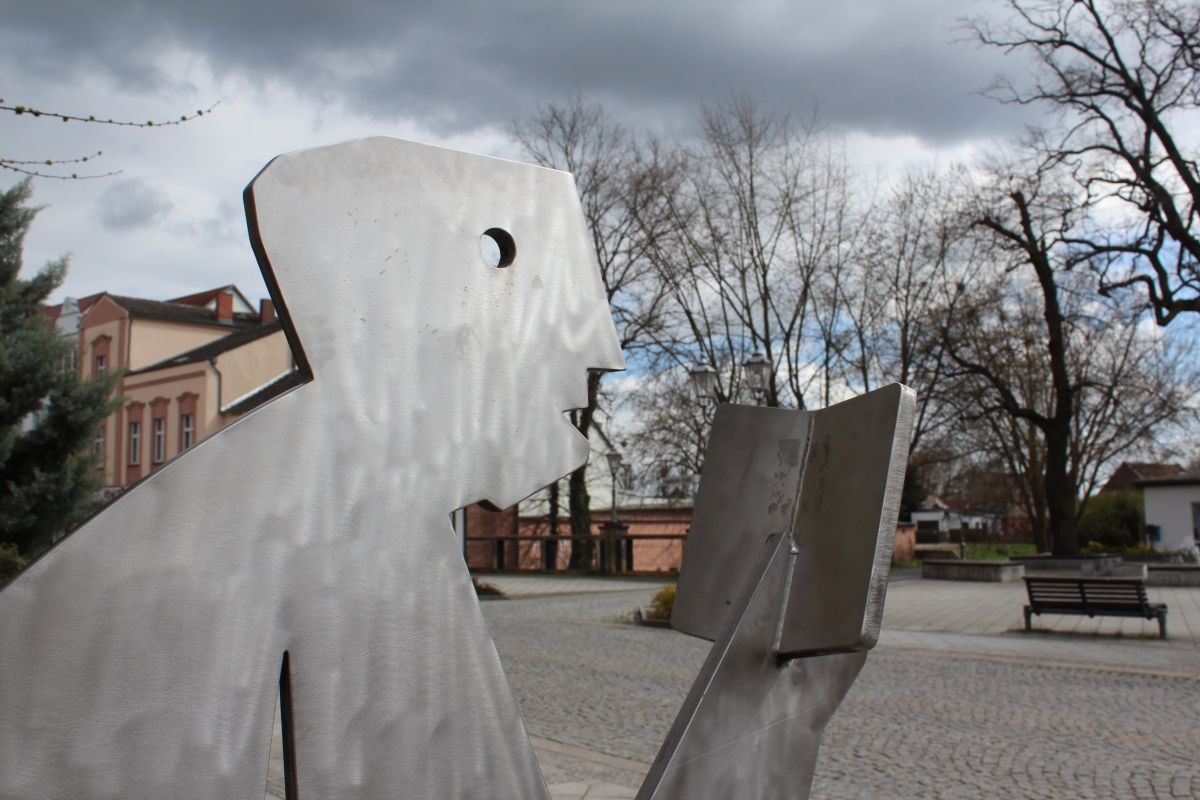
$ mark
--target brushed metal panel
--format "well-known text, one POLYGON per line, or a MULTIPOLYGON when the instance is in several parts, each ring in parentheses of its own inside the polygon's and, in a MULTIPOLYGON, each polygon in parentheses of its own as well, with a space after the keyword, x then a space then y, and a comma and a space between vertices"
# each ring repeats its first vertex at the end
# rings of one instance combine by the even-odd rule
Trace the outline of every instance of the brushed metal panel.
POLYGON ((759 577, 753 554, 768 535, 786 534, 792 545, 791 572, 781 617, 778 644, 782 653, 795 654, 869 648, 877 639, 907 457, 915 397, 911 389, 894 384, 816 412, 725 405, 718 409, 709 443, 672 617, 674 629, 712 640, 723 632, 730 613, 740 613, 734 599, 759 577))
POLYGON ((713 641, 723 633, 730 613, 739 613, 733 602, 744 592, 747 582, 758 579, 757 550, 770 535, 790 535, 795 519, 813 415, 809 412, 724 404, 717 409, 706 449, 706 456, 685 551, 671 622, 674 629, 713 641))
POLYGON ((823 730, 866 661, 867 652, 840 653, 781 661, 774 646, 781 600, 786 594, 792 556, 788 535, 770 536, 753 560, 758 576, 731 605, 738 610, 710 653, 638 795, 636 800, 803 800, 808 798, 823 730))
POLYGON ((815 412, 792 539, 796 550, 780 635, 779 650, 785 654, 871 648, 877 641, 880 627, 908 453, 915 398, 913 391, 897 383, 815 412))
POLYGON ((247 216, 261 269, 308 382, 248 415, 157 471, 45 555, 0 594, 0 798, 262 798, 281 660, 288 653, 297 792, 304 798, 531 798, 548 796, 447 520, 452 510, 481 499, 508 505, 583 463, 589 447, 561 413, 586 401, 585 369, 624 367, 571 175, 392 139, 376 138, 282 156, 271 162, 246 190, 247 216), (479 257, 479 235, 496 226, 512 234, 518 253, 510 268, 492 269, 479 257))
POLYGON ((725 406, 716 415, 672 615, 673 628, 716 641, 640 791, 637 800, 775 800, 808 798, 823 729, 860 671, 878 637, 909 442, 915 397, 911 390, 896 384, 817 412, 725 406))

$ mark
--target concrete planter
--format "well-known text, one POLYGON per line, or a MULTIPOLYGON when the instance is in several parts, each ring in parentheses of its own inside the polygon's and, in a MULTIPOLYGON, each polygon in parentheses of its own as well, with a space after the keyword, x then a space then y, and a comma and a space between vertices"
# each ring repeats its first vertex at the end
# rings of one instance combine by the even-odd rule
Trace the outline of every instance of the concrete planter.
POLYGON ((1011 561, 985 560, 925 560, 922 565, 922 578, 938 580, 950 580, 984 582, 1007 582, 1019 580, 1025 575, 1025 568, 1022 564, 1011 561))
POLYGON ((639 624, 644 626, 653 627, 670 628, 670 620, 663 618, 656 618, 652 616, 653 612, 652 608, 646 607, 635 609, 634 614, 635 621, 639 624))
POLYGON ((1148 586, 1177 586, 1200 587, 1200 565, 1190 565, 1168 564, 1161 565, 1149 564, 1146 582, 1148 586))
POLYGON ((1024 565, 1027 572, 1032 573, 1050 572, 1065 573, 1072 573, 1085 577, 1096 577, 1113 576, 1122 560, 1120 556, 1112 555, 1061 557, 1040 554, 1033 556, 1014 556, 1012 560, 1024 565))

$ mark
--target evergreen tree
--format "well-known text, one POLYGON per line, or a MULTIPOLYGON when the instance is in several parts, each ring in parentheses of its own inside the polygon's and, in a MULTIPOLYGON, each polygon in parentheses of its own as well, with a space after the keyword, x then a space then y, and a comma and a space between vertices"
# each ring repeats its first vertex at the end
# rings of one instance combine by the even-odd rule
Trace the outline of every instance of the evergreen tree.
POLYGON ((116 375, 93 381, 81 381, 69 364, 75 342, 62 337, 48 325, 41 311, 42 304, 64 279, 68 261, 59 259, 28 280, 19 279, 24 237, 38 209, 28 206, 31 184, 28 179, 0 194, 0 543, 12 543, 25 558, 36 556, 70 525, 86 516, 96 506, 95 493, 100 483, 93 446, 101 420, 115 409, 117 402, 112 396, 116 375))

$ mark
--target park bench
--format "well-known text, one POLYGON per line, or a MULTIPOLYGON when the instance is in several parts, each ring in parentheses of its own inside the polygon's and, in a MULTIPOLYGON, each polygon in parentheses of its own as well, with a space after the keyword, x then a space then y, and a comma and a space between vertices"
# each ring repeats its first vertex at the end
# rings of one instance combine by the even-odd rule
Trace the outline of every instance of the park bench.
POLYGON ((1070 614, 1085 614, 1090 617, 1101 616, 1124 616, 1158 620, 1161 638, 1167 638, 1166 623, 1167 608, 1165 604, 1148 602, 1144 580, 1137 578, 1101 578, 1045 577, 1024 577, 1030 603, 1024 607, 1025 629, 1031 631, 1031 615, 1047 613, 1070 614))

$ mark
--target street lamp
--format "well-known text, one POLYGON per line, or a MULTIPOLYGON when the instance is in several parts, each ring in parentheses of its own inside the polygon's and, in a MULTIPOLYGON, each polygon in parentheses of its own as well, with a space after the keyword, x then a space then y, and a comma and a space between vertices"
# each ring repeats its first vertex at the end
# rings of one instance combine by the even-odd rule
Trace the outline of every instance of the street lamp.
POLYGON ((694 393, 701 402, 707 402, 715 396, 717 387, 717 374, 715 369, 710 365, 698 362, 689 369, 689 377, 694 393))
POLYGON ((632 556, 630 540, 623 538, 628 526, 620 524, 618 510, 618 482, 623 460, 621 453, 613 447, 605 454, 609 464, 612 484, 611 496, 610 521, 601 526, 601 547, 600 566, 602 572, 613 574, 618 573, 632 567, 632 556), (623 566, 622 540, 630 551, 627 564, 623 566))
POLYGON ((757 404, 765 404, 768 393, 768 383, 772 366, 761 351, 755 351, 742 366, 757 404))
POLYGON ((605 454, 609 464, 612 481, 611 507, 610 510, 610 521, 615 524, 619 523, 617 496, 618 475, 620 471, 623 461, 623 457, 621 453, 615 449, 611 449, 605 454))

